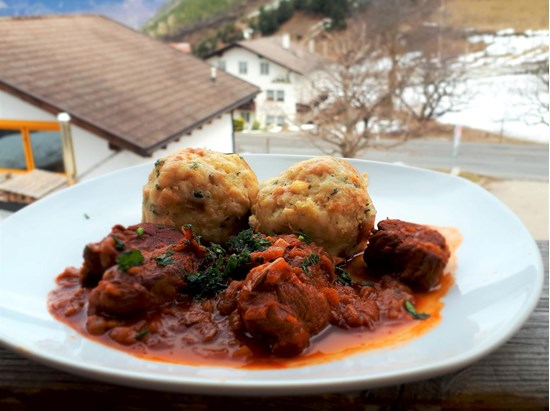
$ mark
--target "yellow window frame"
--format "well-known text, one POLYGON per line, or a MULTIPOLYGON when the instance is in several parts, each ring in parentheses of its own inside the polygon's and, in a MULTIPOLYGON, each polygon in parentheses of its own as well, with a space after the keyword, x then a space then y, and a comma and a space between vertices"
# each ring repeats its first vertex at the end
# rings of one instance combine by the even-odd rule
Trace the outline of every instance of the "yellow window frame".
POLYGON ((0 167, 0 172, 19 173, 26 173, 36 168, 35 165, 30 134, 31 131, 56 131, 60 132, 61 128, 59 122, 39 121, 13 120, 4 120, 0 119, 0 129, 9 130, 19 130, 22 140, 24 153, 27 166, 26 170, 5 168, 0 167))

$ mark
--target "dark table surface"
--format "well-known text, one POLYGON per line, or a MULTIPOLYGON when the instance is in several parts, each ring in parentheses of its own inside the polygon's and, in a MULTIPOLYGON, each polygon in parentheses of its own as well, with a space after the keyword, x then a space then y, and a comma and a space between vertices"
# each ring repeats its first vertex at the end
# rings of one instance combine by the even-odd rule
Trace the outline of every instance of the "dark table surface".
POLYGON ((275 410, 330 410, 334 409, 359 410, 459 410, 469 409, 490 410, 529 410, 548 409, 549 395, 548 336, 548 241, 538 241, 538 245, 545 265, 545 284, 541 298, 535 310, 519 332, 501 347, 488 356, 466 368, 444 376, 418 382, 367 390, 319 395, 295 396, 290 392, 288 396, 270 397, 236 397, 170 393, 118 386, 76 376, 44 366, 0 347, 0 410, 50 409, 55 410, 133 410, 148 409, 167 411, 179 409, 202 410, 230 410, 234 409, 262 411, 275 410))

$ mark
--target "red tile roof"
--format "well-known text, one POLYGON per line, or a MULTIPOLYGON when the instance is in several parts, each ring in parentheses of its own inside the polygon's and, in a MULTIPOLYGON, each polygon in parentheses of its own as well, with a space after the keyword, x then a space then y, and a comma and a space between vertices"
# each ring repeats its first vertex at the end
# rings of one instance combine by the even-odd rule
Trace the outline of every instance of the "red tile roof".
POLYGON ((16 95, 55 114, 61 111, 70 113, 75 123, 107 139, 116 146, 126 148, 142 155, 147 155, 193 129, 253 99, 260 89, 229 74, 218 71, 216 81, 211 81, 209 64, 140 33, 99 15, 64 15, 43 17, 9 18, 0 19, 0 89, 16 95))

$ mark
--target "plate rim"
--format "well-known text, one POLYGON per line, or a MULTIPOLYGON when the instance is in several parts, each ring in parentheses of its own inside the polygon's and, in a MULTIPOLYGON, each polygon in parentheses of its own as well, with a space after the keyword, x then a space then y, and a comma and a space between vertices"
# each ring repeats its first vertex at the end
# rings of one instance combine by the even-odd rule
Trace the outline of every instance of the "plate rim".
MULTIPOLYGON (((0 345, 25 357, 56 369, 102 381, 135 387, 158 389, 175 392, 191 392, 208 394, 253 396, 260 395, 289 395, 288 389, 292 389, 292 394, 308 394, 322 392, 333 392, 346 390, 376 388, 393 384, 410 382, 439 376, 469 365, 488 355, 506 343, 518 332, 534 311, 540 299, 544 282, 544 268, 541 254, 535 240, 530 235, 529 249, 534 252, 532 261, 538 282, 533 282, 534 287, 527 305, 522 307, 522 315, 513 321, 498 340, 491 339, 435 365, 418 367, 404 371, 384 372, 384 376, 375 379, 367 374, 350 377, 303 378, 296 381, 273 381, 231 380, 222 382, 215 379, 198 379, 192 376, 156 375, 131 371, 92 366, 88 364, 57 356, 47 355, 14 344, 0 331, 0 345)), ((524 226, 517 216, 496 197, 478 185, 466 179, 432 170, 412 166, 359 159, 345 159, 353 163, 376 164, 383 167, 412 169, 427 174, 438 174, 443 178, 454 178, 490 196, 508 210, 509 214, 524 226)), ((53 201, 67 191, 105 179, 112 175, 150 166, 152 161, 113 171, 90 179, 68 188, 52 194, 43 200, 53 201)), ((319 156, 276 154, 239 154, 244 158, 278 158, 298 161, 319 156)), ((32 210, 43 202, 39 201, 24 208, 32 210)), ((3 307, 0 302, 0 320, 4 315, 3 307)), ((13 217, 10 216, 0 222, 0 226, 13 217)), ((135 357, 137 361, 149 361, 135 357)), ((232 368, 220 367, 226 370, 232 368)))

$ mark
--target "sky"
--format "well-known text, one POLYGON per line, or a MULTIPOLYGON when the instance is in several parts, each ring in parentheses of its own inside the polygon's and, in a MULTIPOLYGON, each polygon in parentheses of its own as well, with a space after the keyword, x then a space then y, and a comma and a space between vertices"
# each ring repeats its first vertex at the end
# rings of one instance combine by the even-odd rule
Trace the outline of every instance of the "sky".
POLYGON ((0 16, 16 16, 39 15, 71 13, 95 13, 102 14, 133 28, 138 28, 144 24, 148 19, 154 15, 156 11, 166 0, 0 0, 0 16))

